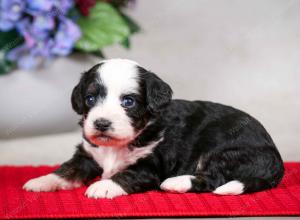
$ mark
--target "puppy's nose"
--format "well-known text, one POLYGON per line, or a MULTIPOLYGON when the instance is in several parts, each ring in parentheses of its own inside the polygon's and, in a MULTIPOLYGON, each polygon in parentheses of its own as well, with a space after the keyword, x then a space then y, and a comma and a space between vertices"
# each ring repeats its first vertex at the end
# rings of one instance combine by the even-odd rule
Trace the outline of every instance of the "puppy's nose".
POLYGON ((103 132, 108 130, 110 127, 112 123, 108 120, 103 118, 99 118, 101 119, 96 119, 98 120, 94 121, 94 125, 96 129, 103 132))

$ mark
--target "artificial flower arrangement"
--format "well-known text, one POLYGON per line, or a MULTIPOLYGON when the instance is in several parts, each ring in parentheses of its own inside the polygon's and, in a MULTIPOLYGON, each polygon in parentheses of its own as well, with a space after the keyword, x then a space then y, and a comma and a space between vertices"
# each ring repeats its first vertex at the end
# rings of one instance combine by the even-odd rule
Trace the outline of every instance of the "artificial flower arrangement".
POLYGON ((33 69, 44 65, 55 58, 61 56, 66 56, 74 52, 78 52, 91 53, 96 55, 103 56, 101 51, 104 47, 118 42, 128 49, 130 44, 129 39, 131 35, 139 30, 138 25, 121 10, 133 2, 129 0, 1 0, 0 5, 0 74, 11 71, 15 67, 26 69, 33 69))

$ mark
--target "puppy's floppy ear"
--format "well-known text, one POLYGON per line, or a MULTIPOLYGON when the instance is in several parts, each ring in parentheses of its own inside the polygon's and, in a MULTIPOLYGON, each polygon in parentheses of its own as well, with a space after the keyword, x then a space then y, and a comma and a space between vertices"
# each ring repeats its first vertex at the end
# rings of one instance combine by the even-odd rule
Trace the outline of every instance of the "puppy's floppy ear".
POLYGON ((83 101, 81 89, 82 85, 81 87, 82 82, 81 81, 83 80, 80 80, 80 81, 74 88, 72 92, 71 99, 72 106, 74 111, 81 115, 82 113, 83 115, 83 101))
POLYGON ((159 112, 159 111, 169 104, 172 98, 172 92, 173 94, 171 87, 161 79, 155 74, 149 71, 148 71, 141 67, 138 67, 141 77, 143 84, 144 89, 145 87, 147 105, 150 112, 155 113, 159 112))

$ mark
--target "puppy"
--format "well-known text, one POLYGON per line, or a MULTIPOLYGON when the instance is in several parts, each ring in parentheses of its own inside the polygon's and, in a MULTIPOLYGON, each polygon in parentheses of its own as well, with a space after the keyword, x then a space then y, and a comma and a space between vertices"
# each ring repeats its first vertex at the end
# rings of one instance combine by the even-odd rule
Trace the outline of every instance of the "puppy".
POLYGON ((211 102, 199 101, 172 100, 172 91, 170 86, 153 73, 143 68, 133 61, 122 59, 114 59, 101 62, 83 74, 78 85, 74 88, 71 99, 73 108, 82 118, 80 123, 83 129, 83 139, 72 159, 64 163, 53 173, 30 180, 24 186, 25 190, 38 192, 71 189, 88 183, 97 177, 102 178, 91 184, 86 191, 86 196, 90 198, 113 198, 118 196, 160 189, 166 191, 177 193, 192 192, 211 192, 222 195, 235 195, 260 191, 277 186, 284 174, 283 161, 270 136, 261 124, 251 116, 241 111, 231 107, 211 102))

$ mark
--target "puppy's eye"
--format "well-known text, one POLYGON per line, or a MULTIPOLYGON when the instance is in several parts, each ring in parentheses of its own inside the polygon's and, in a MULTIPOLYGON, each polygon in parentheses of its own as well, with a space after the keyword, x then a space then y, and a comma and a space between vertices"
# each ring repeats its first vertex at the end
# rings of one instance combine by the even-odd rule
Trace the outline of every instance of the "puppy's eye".
POLYGON ((96 102, 96 98, 92 95, 87 95, 85 98, 85 102, 88 107, 90 107, 94 106, 96 102))
POLYGON ((131 96, 124 96, 121 101, 121 105, 125 108, 132 108, 135 104, 135 99, 131 96))

